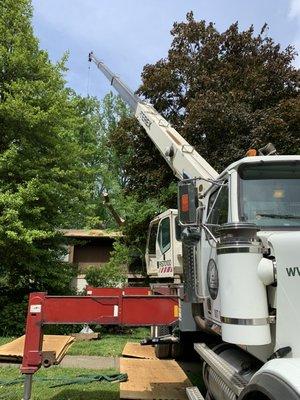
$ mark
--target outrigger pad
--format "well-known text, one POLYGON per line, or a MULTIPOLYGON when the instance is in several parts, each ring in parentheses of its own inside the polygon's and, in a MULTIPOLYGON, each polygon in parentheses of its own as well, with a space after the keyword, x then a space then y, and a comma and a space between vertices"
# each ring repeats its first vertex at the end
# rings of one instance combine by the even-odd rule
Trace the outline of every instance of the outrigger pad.
MULTIPOLYGON (((60 335, 43 335, 43 345, 42 350, 45 352, 55 352, 55 364, 59 364, 63 358, 70 346, 74 342, 74 337, 70 336, 60 335)), ((23 354, 24 347, 25 335, 24 335, 4 345, 0 346, 0 360, 20 363, 22 362, 23 354)))
POLYGON ((120 372, 122 373, 126 372, 128 375, 128 381, 120 383, 120 399, 155 400, 187 400, 186 388, 192 386, 192 385, 188 378, 177 362, 173 360, 152 360, 127 358, 120 358, 120 372))
POLYGON ((155 354, 155 348, 152 346, 143 346, 139 343, 137 343, 127 342, 123 350, 122 355, 124 357, 132 358, 145 359, 158 359, 155 354))

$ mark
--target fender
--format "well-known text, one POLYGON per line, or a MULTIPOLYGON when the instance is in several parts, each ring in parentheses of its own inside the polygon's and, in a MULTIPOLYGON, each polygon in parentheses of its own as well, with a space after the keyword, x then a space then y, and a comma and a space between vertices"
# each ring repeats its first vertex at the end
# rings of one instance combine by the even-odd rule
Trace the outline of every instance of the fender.
POLYGON ((300 400, 300 359, 298 358, 294 359, 290 358, 288 359, 277 359, 267 362, 261 369, 256 372, 245 389, 238 398, 238 400, 251 400, 255 394, 260 393, 266 395, 271 400, 300 400))

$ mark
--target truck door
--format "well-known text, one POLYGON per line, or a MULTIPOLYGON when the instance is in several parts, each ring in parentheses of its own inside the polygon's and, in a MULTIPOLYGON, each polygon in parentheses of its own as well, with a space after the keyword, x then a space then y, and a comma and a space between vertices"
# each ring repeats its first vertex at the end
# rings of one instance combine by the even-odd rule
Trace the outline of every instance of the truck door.
MULTIPOLYGON (((216 246, 208 235, 204 235, 202 243, 202 264, 206 273, 206 279, 204 280, 208 296, 204 305, 205 317, 216 322, 220 322, 220 308, 219 285, 218 263, 217 262, 216 246)), ((218 227, 223 224, 228 222, 229 206, 228 186, 226 185, 227 181, 224 181, 224 186, 213 190, 209 196, 205 223, 214 235, 218 237, 218 227)))
POLYGON ((170 217, 165 217, 160 221, 158 231, 156 246, 156 253, 158 272, 158 277, 174 277, 174 268, 172 254, 171 231, 171 221, 170 217))
POLYGON ((156 246, 158 230, 159 220, 154 220, 156 221, 152 221, 149 227, 147 246, 145 256, 146 261, 147 273, 149 275, 157 275, 158 271, 156 253, 156 246))

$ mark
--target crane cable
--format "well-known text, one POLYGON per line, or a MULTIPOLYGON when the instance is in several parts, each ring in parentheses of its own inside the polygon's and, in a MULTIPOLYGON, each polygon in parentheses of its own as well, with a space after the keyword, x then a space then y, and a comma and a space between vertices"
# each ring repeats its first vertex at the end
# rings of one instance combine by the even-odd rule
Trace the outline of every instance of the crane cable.
POLYGON ((92 63, 88 62, 88 66, 87 79, 87 89, 86 87, 87 93, 87 97, 90 97, 90 82, 91 68, 91 64, 92 63))

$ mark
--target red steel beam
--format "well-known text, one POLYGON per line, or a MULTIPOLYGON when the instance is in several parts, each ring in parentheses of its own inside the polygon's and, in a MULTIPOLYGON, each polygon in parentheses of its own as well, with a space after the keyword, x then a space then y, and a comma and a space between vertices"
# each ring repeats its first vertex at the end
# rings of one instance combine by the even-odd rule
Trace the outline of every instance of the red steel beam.
POLYGON ((178 296, 122 296, 122 310, 121 317, 122 319, 121 324, 131 326, 141 326, 164 325, 170 325, 174 323, 178 320, 179 313, 178 302, 178 296))
POLYGON ((33 293, 30 295, 26 326, 25 342, 23 360, 21 370, 23 374, 32 374, 38 370, 42 363, 42 355, 43 325, 52 324, 74 324, 91 323, 104 325, 109 324, 133 326, 168 325, 175 323, 178 318, 178 296, 158 296, 146 295, 124 296, 121 291, 118 296, 49 296, 44 292, 33 293))
POLYGON ((106 288, 87 286, 86 289, 87 295, 98 296, 110 296, 131 295, 150 295, 152 292, 150 287, 137 287, 115 288, 106 288))
POLYGON ((42 316, 42 324, 67 324, 69 323, 80 324, 88 322, 95 324, 119 324, 119 315, 118 310, 120 297, 116 296, 112 297, 88 296, 45 296, 44 300, 42 316))

